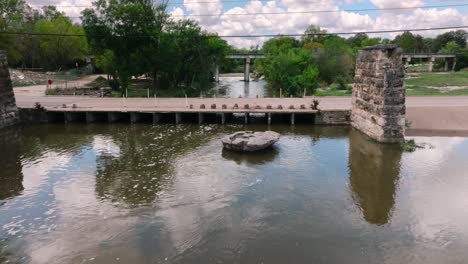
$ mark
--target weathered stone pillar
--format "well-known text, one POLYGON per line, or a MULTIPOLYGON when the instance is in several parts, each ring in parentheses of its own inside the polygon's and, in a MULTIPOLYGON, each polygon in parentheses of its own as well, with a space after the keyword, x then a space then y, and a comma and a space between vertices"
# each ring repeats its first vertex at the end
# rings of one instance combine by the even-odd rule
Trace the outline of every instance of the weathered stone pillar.
POLYGON ((404 71, 402 60, 402 51, 397 45, 376 45, 378 46, 367 47, 359 52, 356 64, 356 70, 353 91, 351 120, 352 126, 379 142, 388 143, 404 142, 405 116, 406 109, 405 104, 404 71))
POLYGON ((219 66, 217 63, 215 66, 215 71, 214 76, 215 74, 214 78, 215 76, 215 82, 219 82, 219 66))
POLYGON ((5 51, 0 50, 0 128, 2 128, 17 123, 19 119, 18 112, 14 95, 8 67, 7 59, 7 55, 5 51))
POLYGON ((448 60, 446 57, 444 60, 444 71, 447 72, 448 70, 448 60))
POLYGON ((246 58, 244 61, 244 80, 245 82, 249 82, 250 80, 250 58, 246 58))
POLYGON ((411 61, 411 57, 409 55, 405 61, 405 66, 408 67, 409 66, 411 61))
POLYGON ((435 61, 435 57, 430 57, 429 62, 429 67, 428 71, 431 72, 433 71, 433 66, 435 61))

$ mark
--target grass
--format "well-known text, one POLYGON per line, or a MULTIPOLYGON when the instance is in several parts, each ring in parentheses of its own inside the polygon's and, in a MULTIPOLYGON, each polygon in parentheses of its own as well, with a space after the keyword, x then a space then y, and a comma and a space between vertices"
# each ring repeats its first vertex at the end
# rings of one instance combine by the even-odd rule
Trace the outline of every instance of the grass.
POLYGON ((427 86, 433 87, 456 86, 468 86, 468 71, 458 71, 460 72, 436 73, 420 73, 418 77, 406 79, 406 84, 410 86, 429 87, 427 86))
POLYGON ((101 88, 106 87, 110 87, 109 81, 105 78, 100 76, 94 80, 89 83, 85 84, 85 86, 98 89, 101 88))
POLYGON ((420 145, 416 143, 414 139, 410 139, 412 140, 408 140, 400 144, 400 147, 403 152, 413 152, 417 150, 417 149, 424 148, 424 145, 420 145))
POLYGON ((406 95, 409 96, 451 96, 468 95, 468 88, 448 91, 441 91, 437 89, 425 87, 418 86, 414 86, 412 87, 408 87, 406 91, 406 95))
MULTIPOLYGON (((129 86, 127 90, 127 97, 148 97, 148 89, 150 86, 150 82, 147 80, 134 80, 129 86)), ((185 89, 181 88, 177 89, 173 88, 174 89, 157 89, 157 97, 185 97, 186 94, 189 97, 197 97, 200 95, 200 91, 197 91, 193 89, 185 89)), ((122 97, 122 91, 112 91, 112 97, 122 97)), ((150 87, 149 96, 153 97, 152 89, 150 87)), ((204 95, 208 95, 205 93, 204 91, 204 95)))
MULTIPOLYGON (((459 86, 468 87, 468 71, 461 71, 459 72, 429 73, 418 73, 415 77, 407 78, 405 81, 407 89, 405 94, 408 96, 449 96, 468 95, 468 88, 465 88, 449 90, 444 91, 433 87, 459 86)), ((348 90, 339 90, 336 85, 332 84, 327 90, 317 90, 315 96, 351 96, 351 92, 348 90)))
POLYGON ((13 81, 12 84, 13 88, 18 87, 22 87, 38 85, 46 83, 44 82, 46 81, 42 82, 27 82, 17 81, 13 81))
POLYGON ((340 85, 337 83, 333 83, 328 88, 320 90, 317 90, 315 94, 317 96, 351 96, 352 92, 352 86, 348 84, 340 85), (346 86, 344 90, 342 86, 346 86))

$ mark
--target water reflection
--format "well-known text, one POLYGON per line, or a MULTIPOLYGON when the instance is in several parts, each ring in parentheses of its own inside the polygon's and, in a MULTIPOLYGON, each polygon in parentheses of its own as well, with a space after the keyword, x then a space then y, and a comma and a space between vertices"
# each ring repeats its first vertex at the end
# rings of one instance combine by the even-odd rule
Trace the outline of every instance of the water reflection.
POLYGON ((349 137, 349 159, 350 187, 352 192, 352 196, 356 204, 361 210, 365 220, 372 224, 382 225, 390 222, 395 202, 395 198, 397 185, 400 173, 400 162, 402 153, 399 146, 379 144, 372 141, 355 130, 351 130, 349 137))
POLYGON ((146 127, 138 127, 123 130, 112 137, 112 145, 107 144, 107 148, 115 154, 97 155, 96 195, 102 199, 109 199, 115 202, 123 203, 127 206, 138 206, 152 203, 163 186, 171 182, 176 164, 173 160, 178 156, 190 151, 209 139, 212 135, 206 135, 204 127, 174 126, 160 126, 157 133, 153 133, 144 129, 146 127))
POLYGON ((21 147, 19 138, 19 134, 16 130, 8 129, 3 132, 0 138, 0 150, 6 155, 3 155, 1 160, 2 164, 2 168, 0 174, 0 205, 2 205, 2 200, 16 196, 20 194, 24 190, 23 181, 23 176, 21 168, 21 147))
POLYGON ((249 98, 264 97, 271 96, 265 88, 266 82, 263 80, 247 82, 242 81, 244 77, 221 77, 219 83, 215 85, 214 89, 213 89, 217 96, 238 98, 237 97, 249 98))
POLYGON ((272 162, 279 153, 279 151, 274 147, 263 150, 251 153, 245 153, 236 151, 232 151, 223 149, 222 153, 222 157, 225 159, 234 161, 238 164, 261 165, 267 163, 272 162))
MULTIPOLYGON (((468 140, 460 138, 415 139, 433 144, 435 148, 402 154, 397 147, 377 144, 347 127, 274 126, 274 130, 283 135, 274 148, 264 152, 247 154, 223 151, 220 138, 244 127, 230 126, 171 126, 127 125, 66 126, 58 125, 19 129, 15 135, 0 131, 0 155, 5 162, 0 163, 2 205, 0 209, 0 262, 39 263, 286 263, 292 259, 298 263, 467 263, 468 257, 467 194, 468 185, 467 170, 468 140), (5 189, 17 191, 8 194, 5 189)), ((248 129, 264 130, 268 127, 249 125, 248 129)))

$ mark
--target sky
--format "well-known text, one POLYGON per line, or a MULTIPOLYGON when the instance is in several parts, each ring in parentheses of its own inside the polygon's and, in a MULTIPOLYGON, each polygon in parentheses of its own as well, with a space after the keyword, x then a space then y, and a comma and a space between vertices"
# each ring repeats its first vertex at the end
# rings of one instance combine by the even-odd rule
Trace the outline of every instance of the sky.
MULTIPOLYGON (((390 30, 460 26, 468 26, 468 0, 327 0, 277 0, 271 1, 255 0, 169 0, 168 12, 176 19, 188 18, 198 21, 203 29, 221 36, 230 35, 285 34, 292 34, 303 33, 308 26, 312 24, 331 32, 344 32, 390 30), (403 10, 352 11, 358 9, 371 9, 428 7, 436 5, 466 5, 458 6, 434 8, 419 8, 403 10), (318 10, 332 10, 336 12, 318 13, 260 14, 265 13, 317 11, 318 10), (254 15, 231 15, 243 13, 257 13, 254 15), (191 16, 200 14, 209 16, 191 16)), ((71 6, 90 6, 93 0, 26 0, 33 6, 38 7, 42 5, 57 5, 60 10, 65 12, 70 16, 79 16, 83 7, 69 7, 71 6)), ((247 38, 225 38, 231 45, 247 48, 260 44, 269 38, 247 38)), ((434 36, 445 31, 429 31, 416 33, 425 36, 434 36)), ((392 33, 384 35, 373 34, 369 36, 392 37, 399 33, 392 33)))

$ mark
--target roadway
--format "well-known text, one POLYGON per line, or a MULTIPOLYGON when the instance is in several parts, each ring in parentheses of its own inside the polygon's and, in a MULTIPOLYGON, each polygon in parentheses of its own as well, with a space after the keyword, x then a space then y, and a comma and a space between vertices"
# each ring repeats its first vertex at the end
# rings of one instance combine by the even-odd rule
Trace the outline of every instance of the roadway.
MULTIPOLYGON (((252 112, 263 110, 254 110, 257 106, 264 110, 269 104, 276 110, 280 104, 286 113, 292 104, 297 112, 302 104, 309 108, 313 97, 299 98, 181 98, 99 98, 76 96, 44 96, 45 86, 14 87, 17 105, 22 108, 29 108, 34 106, 37 101, 45 108, 59 110, 65 103, 68 109, 74 103, 80 110, 101 111, 155 111, 164 112, 191 111, 188 105, 193 105, 194 110, 199 110, 201 104, 206 105, 206 112, 210 109, 211 105, 215 103, 218 110, 225 103, 230 110, 237 103, 240 112, 247 103, 252 112)), ((468 135, 468 96, 422 96, 420 97, 407 97, 407 118, 411 125, 407 134, 468 135)), ((323 110, 342 110, 351 108, 351 97, 317 97, 320 102, 319 108, 323 110)))

